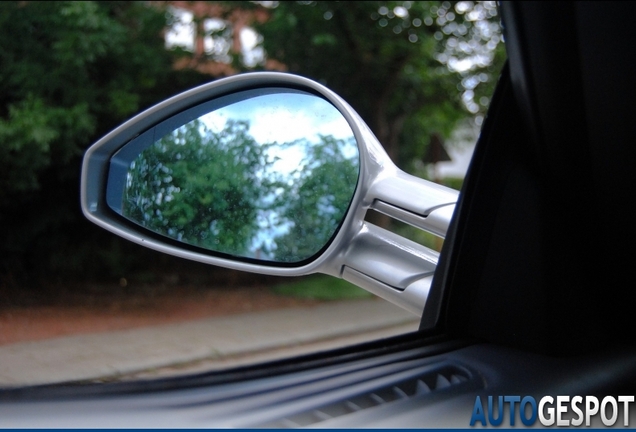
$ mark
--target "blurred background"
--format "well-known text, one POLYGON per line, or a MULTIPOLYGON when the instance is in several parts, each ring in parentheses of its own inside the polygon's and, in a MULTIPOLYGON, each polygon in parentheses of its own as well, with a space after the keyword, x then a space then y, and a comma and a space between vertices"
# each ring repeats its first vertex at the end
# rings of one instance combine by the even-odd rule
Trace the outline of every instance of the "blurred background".
MULTIPOLYGON (((315 291, 313 299, 334 296, 334 288, 282 285, 280 280, 216 268, 162 255, 123 240, 84 220, 79 207, 79 184, 82 155, 89 146, 120 123, 169 96, 219 78, 249 71, 272 70, 294 73, 317 80, 339 94, 360 113, 394 161, 405 171, 460 189, 463 175, 505 56, 496 3, 463 1, 257 2, 157 1, 131 2, 57 2, 17 1, 0 3, 0 309, 6 312, 32 305, 80 302, 97 305, 106 297, 110 308, 125 307, 111 299, 121 294, 140 301, 170 292, 198 292, 231 286, 264 289, 276 287, 276 293, 290 296, 315 291)), ((440 245, 405 226, 392 226, 394 230, 436 247, 440 245)), ((344 287, 342 297, 364 295, 344 287)))

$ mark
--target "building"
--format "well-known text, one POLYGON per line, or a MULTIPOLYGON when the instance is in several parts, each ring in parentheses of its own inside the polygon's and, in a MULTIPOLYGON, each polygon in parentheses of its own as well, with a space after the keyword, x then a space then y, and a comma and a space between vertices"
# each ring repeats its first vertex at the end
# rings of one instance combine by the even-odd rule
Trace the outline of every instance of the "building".
POLYGON ((233 57, 238 55, 242 63, 248 67, 262 66, 268 70, 286 71, 286 66, 274 60, 267 59, 263 50, 259 45, 261 37, 250 25, 255 22, 263 22, 268 19, 269 14, 268 5, 262 5, 250 10, 231 8, 219 2, 193 1, 162 2, 162 6, 167 6, 167 10, 171 17, 170 27, 165 32, 166 47, 170 49, 179 49, 192 54, 181 57, 175 64, 176 69, 188 68, 217 77, 232 75, 238 72, 233 65, 233 57))

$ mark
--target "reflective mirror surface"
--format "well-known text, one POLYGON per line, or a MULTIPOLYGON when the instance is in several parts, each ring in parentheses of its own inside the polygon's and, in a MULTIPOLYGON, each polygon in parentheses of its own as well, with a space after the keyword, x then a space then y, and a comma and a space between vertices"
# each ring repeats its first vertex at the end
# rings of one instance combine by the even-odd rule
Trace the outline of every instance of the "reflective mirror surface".
POLYGON ((132 221, 156 233, 191 245, 234 256, 283 263, 298 263, 311 258, 327 245, 342 223, 355 191, 359 172, 359 152, 353 133, 345 118, 331 103, 310 93, 278 88, 246 91, 200 105, 163 122, 127 144, 111 159, 107 196, 110 208, 132 221))

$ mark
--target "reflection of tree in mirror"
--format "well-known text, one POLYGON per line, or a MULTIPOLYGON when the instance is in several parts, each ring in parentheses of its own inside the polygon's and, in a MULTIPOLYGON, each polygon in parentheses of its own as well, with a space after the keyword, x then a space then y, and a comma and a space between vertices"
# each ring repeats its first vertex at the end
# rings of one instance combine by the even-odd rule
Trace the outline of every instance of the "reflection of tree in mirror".
POLYGON ((303 139, 285 143, 260 144, 249 133, 249 121, 228 120, 220 132, 215 132, 201 120, 195 120, 168 134, 143 151, 130 165, 123 205, 123 215, 156 233, 193 245, 232 255, 282 262, 298 262, 310 258, 327 244, 341 223, 354 193, 358 176, 358 156, 355 138, 337 139, 331 135, 321 136, 317 142, 303 139), (300 152, 302 161, 292 168, 290 164, 300 152))
POLYGON ((290 175, 296 180, 287 183, 288 190, 279 196, 276 204, 282 217, 290 226, 289 231, 276 239, 275 260, 283 262, 297 262, 312 257, 327 244, 343 220, 355 191, 359 170, 358 151, 352 152, 355 156, 347 155, 347 149, 356 149, 355 138, 347 140, 337 139, 332 136, 322 136, 319 143, 306 143, 305 157, 301 166, 290 175))
POLYGON ((248 247, 258 228, 257 223, 258 204, 262 193, 268 187, 261 175, 267 164, 267 146, 258 144, 248 133, 249 122, 228 120, 222 132, 213 132, 201 121, 195 120, 168 134, 143 151, 131 165, 128 176, 123 215, 157 233, 194 245, 229 254, 248 256, 248 247))

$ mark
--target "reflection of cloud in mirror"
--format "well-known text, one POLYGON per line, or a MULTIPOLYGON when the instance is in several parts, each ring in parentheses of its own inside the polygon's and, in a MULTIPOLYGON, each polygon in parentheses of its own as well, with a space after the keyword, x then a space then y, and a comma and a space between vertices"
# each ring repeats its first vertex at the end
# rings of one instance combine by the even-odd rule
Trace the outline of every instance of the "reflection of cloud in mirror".
POLYGON ((340 112, 332 105, 324 99, 311 95, 292 93, 280 93, 260 96, 244 100, 217 110, 203 116, 201 120, 214 130, 221 131, 227 119, 246 120, 250 122, 250 134, 260 143, 286 143, 301 139, 306 139, 311 142, 319 142, 319 135, 331 135, 338 139, 353 137, 352 130, 340 112))
MULTIPOLYGON (((249 134, 260 144, 278 143, 283 144, 301 140, 305 140, 311 143, 320 143, 320 136, 331 136, 353 142, 353 132, 343 115, 327 101, 314 95, 288 92, 253 97, 221 108, 205 115, 200 118, 212 131, 222 131, 228 119, 249 121, 249 134)), ((272 168, 281 173, 289 173, 302 166, 302 162, 306 155, 304 145, 296 145, 269 149, 270 157, 279 159, 272 168)), ((342 150, 347 157, 357 157, 357 147, 342 150)))

